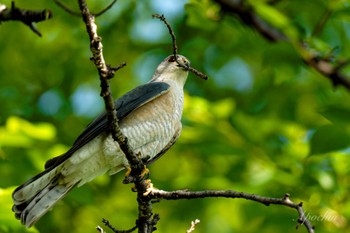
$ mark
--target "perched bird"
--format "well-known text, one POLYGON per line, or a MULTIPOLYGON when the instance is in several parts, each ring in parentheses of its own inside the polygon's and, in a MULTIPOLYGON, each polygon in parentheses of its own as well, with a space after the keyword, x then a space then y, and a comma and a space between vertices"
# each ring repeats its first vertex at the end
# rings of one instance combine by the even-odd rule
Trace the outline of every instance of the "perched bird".
MULTIPOLYGON (((12 195, 14 204, 12 209, 17 217, 26 227, 30 227, 34 224, 75 186, 80 186, 107 172, 110 176, 129 166, 126 157, 112 137, 108 130, 107 114, 104 113, 91 122, 76 140, 71 148, 65 153, 46 162, 44 171, 30 179, 15 190, 12 195)), ((188 75, 189 60, 181 55, 177 55, 178 64, 174 55, 170 55, 158 65, 150 81, 128 92, 116 101, 117 116, 121 130, 126 136, 132 149, 143 156, 149 158, 148 163, 153 162, 168 150, 178 138, 182 129, 181 120, 184 98, 183 88, 188 75)))

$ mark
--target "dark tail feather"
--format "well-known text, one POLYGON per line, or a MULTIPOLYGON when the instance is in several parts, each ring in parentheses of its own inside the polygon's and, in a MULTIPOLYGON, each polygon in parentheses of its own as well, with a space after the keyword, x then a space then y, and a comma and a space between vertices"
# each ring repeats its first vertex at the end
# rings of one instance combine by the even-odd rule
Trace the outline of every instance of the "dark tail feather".
POLYGON ((60 165, 50 171, 46 171, 42 173, 20 186, 13 192, 12 196, 14 203, 14 205, 12 209, 15 214, 16 218, 21 220, 21 223, 25 225, 29 228, 33 225, 47 212, 61 199, 75 186, 75 183, 63 184, 58 184, 58 179, 61 175, 59 171, 60 169, 60 165))

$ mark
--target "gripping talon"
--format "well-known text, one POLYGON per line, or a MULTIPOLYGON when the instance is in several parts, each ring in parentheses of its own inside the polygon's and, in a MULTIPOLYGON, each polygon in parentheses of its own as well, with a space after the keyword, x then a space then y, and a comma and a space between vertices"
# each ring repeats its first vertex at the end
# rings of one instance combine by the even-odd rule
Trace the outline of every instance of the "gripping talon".
POLYGON ((130 175, 132 170, 131 167, 126 167, 125 177, 131 176, 130 175))
POLYGON ((140 177, 144 177, 144 176, 149 174, 150 173, 149 169, 145 166, 144 165, 144 170, 141 172, 140 177))

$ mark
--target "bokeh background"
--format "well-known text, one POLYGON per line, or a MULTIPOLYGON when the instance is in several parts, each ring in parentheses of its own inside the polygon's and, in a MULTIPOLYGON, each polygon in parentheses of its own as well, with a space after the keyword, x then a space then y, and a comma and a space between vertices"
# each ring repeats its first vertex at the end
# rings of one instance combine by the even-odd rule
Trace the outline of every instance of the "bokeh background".
MULTIPOLYGON (((187 83, 182 136, 167 154, 150 167, 152 181, 157 188, 167 190, 188 189, 193 190, 216 189, 230 189, 273 197, 280 197, 289 192, 293 201, 302 201, 308 218, 316 227, 316 232, 350 232, 349 169, 350 143, 350 92, 342 86, 334 87, 330 81, 304 63, 295 45, 300 41, 308 41, 309 49, 335 63, 339 60, 347 61, 350 57, 350 0, 286 0, 274 1, 252 0, 242 1, 271 26, 290 36, 290 40, 274 42, 268 40, 233 15, 222 12, 219 4, 210 0, 151 0, 145 1, 119 0, 111 9, 97 19, 99 33, 103 39, 105 59, 114 66, 126 61, 128 66, 117 72, 111 83, 115 98, 136 86, 148 81, 155 68, 172 50, 172 42, 165 25, 150 16, 155 13, 164 14, 174 28, 178 40, 179 52, 190 59, 192 66, 208 74, 211 79, 204 81, 191 74, 187 83)), ((52 1, 36 0, 16 0, 16 6, 27 9, 51 9, 55 17, 37 25, 43 36, 39 37, 20 22, 3 22, 0 26, 0 233, 17 232, 72 232, 77 233, 96 232, 95 227, 102 224, 100 219, 107 218, 117 229, 128 229, 134 226, 137 215, 136 193, 131 192, 131 185, 122 185, 123 174, 101 177, 72 192, 31 229, 26 229, 13 217, 11 195, 15 187, 42 170, 46 160, 65 152, 88 123, 103 110, 103 103, 99 95, 99 78, 90 58, 89 41, 81 18, 68 14, 52 1)), ((160 214, 161 219, 157 226, 159 232, 185 232, 194 218, 202 220, 194 232, 295 232, 297 214, 295 210, 282 206, 265 206, 248 200, 212 198, 203 200, 162 201, 154 205, 154 212, 160 214)), ((104 8, 110 1, 87 1, 92 11, 97 12, 104 8)), ((78 12, 77 2, 64 0, 63 3, 78 12)), ((341 72, 350 77, 350 70, 345 67, 341 72)), ((2 0, 3 4, 10 6, 10 0, 2 0)), ((307 232, 302 226, 297 232, 307 232)))

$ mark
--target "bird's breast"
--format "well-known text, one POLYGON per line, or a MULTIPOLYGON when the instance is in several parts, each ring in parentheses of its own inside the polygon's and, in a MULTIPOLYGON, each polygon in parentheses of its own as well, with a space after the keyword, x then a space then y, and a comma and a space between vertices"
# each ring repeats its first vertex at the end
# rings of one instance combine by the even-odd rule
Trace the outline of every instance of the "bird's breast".
MULTIPOLYGON (((183 109, 183 91, 173 88, 166 93, 160 96, 135 110, 120 122, 121 129, 129 141, 131 147, 136 153, 140 152, 143 157, 147 156, 151 159, 161 151, 169 142, 173 138, 174 134, 179 132, 181 129, 181 117, 183 109)), ((106 141, 105 154, 115 154, 115 152, 119 147, 109 135, 106 141)))

